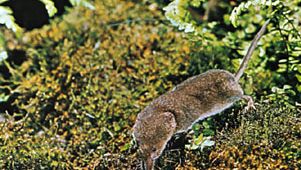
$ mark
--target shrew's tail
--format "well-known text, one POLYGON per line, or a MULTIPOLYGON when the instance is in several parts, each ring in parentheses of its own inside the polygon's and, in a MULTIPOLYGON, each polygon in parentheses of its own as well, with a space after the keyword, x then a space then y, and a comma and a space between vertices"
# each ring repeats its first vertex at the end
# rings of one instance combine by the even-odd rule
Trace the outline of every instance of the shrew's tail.
POLYGON ((259 40, 263 35, 266 30, 266 28, 270 21, 270 19, 268 19, 261 28, 252 41, 250 46, 245 56, 244 57, 242 62, 235 76, 235 80, 237 83, 242 75, 243 75, 244 71, 245 70, 250 59, 252 54, 256 47, 259 40))

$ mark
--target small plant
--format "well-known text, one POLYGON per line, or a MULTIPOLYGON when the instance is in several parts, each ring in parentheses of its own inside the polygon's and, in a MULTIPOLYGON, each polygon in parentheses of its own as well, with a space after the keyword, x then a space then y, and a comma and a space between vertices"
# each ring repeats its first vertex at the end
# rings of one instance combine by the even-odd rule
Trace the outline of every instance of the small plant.
MULTIPOLYGON (((17 36, 17 37, 21 37, 23 30, 15 21, 15 19, 12 14, 13 14, 13 12, 9 7, 1 6, 1 4, 10 0, 0 0, 0 24, 2 24, 8 29, 12 30, 17 36)), ((49 0, 38 0, 40 1, 44 4, 49 16, 49 17, 53 17, 57 12, 57 10, 55 6, 53 1, 49 0)), ((5 41, 6 41, 4 36, 0 31, 0 62, 4 60, 8 57, 8 55, 6 51, 6 46, 5 41)), ((85 0, 70 0, 70 3, 74 6, 83 6, 88 8, 92 10, 94 10, 94 7, 89 1, 85 0)))
MULTIPOLYGON (((209 51, 209 55, 200 55, 194 59, 193 72, 201 66, 198 66, 199 61, 205 60, 209 57, 214 60, 215 55, 226 58, 221 62, 226 62, 228 57, 233 67, 228 71, 237 70, 241 59, 249 45, 248 39, 256 32, 256 28, 263 23, 266 19, 271 18, 274 23, 269 26, 270 32, 261 40, 256 52, 258 57, 253 57, 247 71, 248 80, 243 79, 241 84, 244 84, 247 94, 254 93, 254 87, 261 87, 256 90, 262 93, 271 93, 272 87, 276 86, 280 87, 286 85, 282 82, 288 82, 295 92, 300 92, 301 88, 301 79, 300 46, 301 38, 300 27, 298 24, 298 19, 300 16, 299 1, 278 0, 276 1, 267 0, 263 1, 251 0, 241 3, 231 11, 231 14, 223 13, 223 21, 208 21, 204 19, 206 15, 203 8, 208 8, 211 1, 199 0, 190 1, 184 0, 175 0, 164 8, 166 18, 175 26, 187 33, 192 40, 196 42, 196 48, 202 48, 204 53, 213 46, 215 50, 209 51), (214 53, 221 48, 223 56, 214 53), (251 80, 255 76, 260 76, 262 79, 251 80), (228 25, 229 30, 225 29, 220 24, 228 25), (194 16, 199 10, 200 12, 196 17, 194 16)), ((301 100, 300 96, 294 96, 292 99, 301 100)), ((231 4, 225 4, 221 3, 231 9, 231 4)))

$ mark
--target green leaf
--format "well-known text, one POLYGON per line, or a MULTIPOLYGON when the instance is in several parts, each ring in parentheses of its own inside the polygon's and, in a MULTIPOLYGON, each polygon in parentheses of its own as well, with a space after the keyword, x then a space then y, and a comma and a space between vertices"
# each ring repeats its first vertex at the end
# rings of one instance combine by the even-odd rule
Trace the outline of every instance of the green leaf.
POLYGON ((204 148, 207 147, 212 146, 216 143, 214 141, 210 140, 210 137, 209 137, 205 138, 205 139, 201 145, 201 150, 202 152, 204 148))
POLYGON ((114 122, 113 125, 114 131, 116 132, 120 130, 121 130, 121 129, 120 125, 116 122, 114 122))
POLYGON ((131 146, 131 144, 129 143, 124 144, 126 145, 121 146, 120 151, 122 152, 128 150, 131 146))
POLYGON ((301 75, 299 74, 297 74, 296 77, 297 78, 300 83, 301 81, 301 75))
POLYGON ((203 123, 202 121, 202 125, 205 126, 203 127, 207 129, 211 127, 210 126, 208 122, 207 121, 204 121, 203 123))
POLYGON ((211 140, 210 141, 211 137, 203 137, 203 134, 200 134, 197 138, 196 137, 191 145, 186 145, 185 147, 191 150, 195 150, 199 148, 201 149, 202 152, 205 147, 213 146, 215 143, 215 142, 211 140))
POLYGON ((232 12, 230 16, 230 20, 233 26, 236 27, 237 27, 237 20, 239 13, 238 9, 240 8, 236 7, 232 10, 232 12))
MULTIPOLYGON (((238 21, 238 17, 244 12, 249 10, 249 8, 253 7, 257 7, 261 8, 274 6, 275 7, 280 6, 278 5, 282 2, 278 1, 271 2, 273 1, 270 0, 261 0, 263 1, 255 0, 249 0, 249 1, 241 3, 239 6, 234 8, 231 13, 230 20, 233 26, 236 27, 237 27, 238 21)), ((257 21, 255 20, 256 23, 258 23, 258 18, 262 18, 257 15, 257 17, 256 15, 257 21)), ((271 12, 267 12, 273 14, 272 10, 271 12)), ((276 9, 275 11, 277 11, 276 9)))
POLYGON ((256 31, 256 27, 252 24, 248 24, 250 25, 246 28, 246 32, 250 34, 250 33, 254 33, 256 31))
POLYGON ((203 139, 203 134, 200 134, 194 141, 194 142, 196 145, 200 145, 202 143, 203 139))
POLYGON ((301 91, 301 85, 297 85, 297 89, 300 93, 301 91))
MULTIPOLYGON (((6 102, 8 100, 9 96, 2 93, 1 95, 0 93, 0 102, 6 102)), ((1 58, 0 60, 1 62, 1 58)), ((0 53, 0 55, 1 55, 1 54, 0 53)))
MULTIPOLYGON (((8 57, 8 56, 7 52, 3 50, 4 51, 0 51, 0 62, 1 62, 7 59, 8 57)), ((1 99, 0 98, 0 100, 1 100, 1 99)))
POLYGON ((195 131, 199 131, 201 126, 199 123, 195 123, 192 127, 193 130, 195 131))
POLYGON ((193 0, 190 2, 190 6, 191 5, 194 7, 198 7, 202 4, 200 3, 204 1, 205 0, 193 0))
POLYGON ((92 10, 96 10, 95 9, 94 5, 93 5, 89 2, 86 0, 70 0, 70 2, 72 5, 73 6, 82 6, 92 10))
POLYGON ((52 161, 51 164, 52 167, 57 167, 59 164, 59 162, 57 161, 52 161))
POLYGON ((12 10, 10 8, 6 7, 0 6, 0 24, 4 24, 8 29, 10 29, 16 33, 21 32, 22 30, 15 22, 15 20, 13 16, 12 15, 12 10))
POLYGON ((213 130, 209 129, 204 129, 202 133, 205 135, 203 136, 213 136, 215 132, 213 130))
POLYGON ((298 72, 301 73, 301 65, 300 63, 297 67, 298 72))
POLYGON ((45 7, 48 13, 49 17, 50 17, 54 16, 57 12, 57 10, 55 6, 53 1, 49 0, 39 0, 46 5, 45 6, 45 7))
POLYGON ((6 52, 5 49, 6 43, 5 38, 2 32, 0 32, 0 63, 2 61, 8 57, 6 52))
POLYGON ((9 0, 0 0, 0 4, 1 4, 8 1, 9 0))
POLYGON ((178 0, 171 2, 169 5, 162 9, 165 11, 165 15, 166 17, 172 24, 173 25, 179 28, 179 30, 185 30, 183 31, 187 33, 191 32, 194 32, 196 28, 194 22, 191 20, 190 19, 191 16, 187 9, 189 4, 189 1, 187 0, 178 0))

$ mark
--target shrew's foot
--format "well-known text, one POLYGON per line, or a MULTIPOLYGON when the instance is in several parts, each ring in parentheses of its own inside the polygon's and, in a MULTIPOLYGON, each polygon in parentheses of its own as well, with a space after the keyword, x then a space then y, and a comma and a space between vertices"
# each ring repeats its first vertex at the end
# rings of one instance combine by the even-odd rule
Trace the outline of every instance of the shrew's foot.
POLYGON ((251 96, 244 95, 242 98, 243 99, 247 102, 247 106, 244 108, 244 112, 247 112, 251 110, 256 110, 256 108, 254 104, 254 102, 251 96))

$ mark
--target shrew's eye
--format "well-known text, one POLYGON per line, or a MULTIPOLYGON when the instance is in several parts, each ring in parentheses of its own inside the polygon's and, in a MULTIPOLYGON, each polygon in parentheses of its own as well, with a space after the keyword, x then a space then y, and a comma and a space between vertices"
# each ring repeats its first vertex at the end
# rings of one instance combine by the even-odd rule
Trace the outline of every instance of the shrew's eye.
POLYGON ((156 150, 156 148, 154 147, 152 147, 152 152, 155 152, 156 150))

